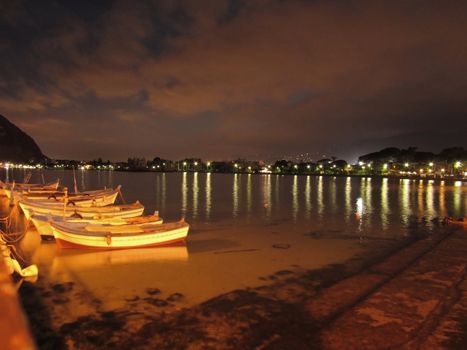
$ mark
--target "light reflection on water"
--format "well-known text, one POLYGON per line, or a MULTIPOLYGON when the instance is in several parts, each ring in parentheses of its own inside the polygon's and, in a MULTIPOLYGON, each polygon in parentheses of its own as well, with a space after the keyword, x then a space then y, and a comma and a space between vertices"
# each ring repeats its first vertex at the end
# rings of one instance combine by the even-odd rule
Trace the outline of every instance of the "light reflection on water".
POLYGON ((246 207, 248 217, 250 217, 252 209, 252 178, 251 180, 252 175, 248 173, 247 178, 247 209, 246 207))
POLYGON ((292 208, 293 218, 294 222, 296 222, 298 214, 299 208, 298 189, 298 176, 296 175, 293 176, 292 195, 292 208))
POLYGON ((380 212, 381 214, 381 218, 382 230, 386 230, 388 226, 388 217, 389 213, 388 202, 388 192, 389 190, 388 185, 388 181, 387 177, 382 179, 381 188, 381 208, 380 212))
POLYGON ((351 195, 352 191, 351 180, 350 176, 346 178, 345 187, 345 215, 346 223, 348 223, 352 212, 351 195))
POLYGON ((305 213, 305 217, 306 219, 310 219, 311 213, 311 180, 310 176, 306 176, 305 195, 305 206, 306 210, 305 213))
MULTIPOLYGON (((210 218, 211 204, 211 173, 207 173, 206 176, 205 190, 206 196, 205 200, 206 204, 205 205, 206 209, 205 214, 206 212, 206 220, 209 220, 210 218)), ((165 172, 164 175, 165 177, 165 172)))
POLYGON ((239 174, 234 174, 233 189, 232 188, 233 198, 233 210, 232 215, 235 219, 236 218, 238 214, 239 196, 239 174))
MULTIPOLYGON (((121 183, 124 197, 128 202, 139 200, 145 205, 149 214, 158 209, 162 217, 172 220, 184 215, 189 222, 195 223, 215 222, 235 219, 242 223, 254 223, 290 220, 298 225, 324 226, 330 224, 340 226, 348 231, 358 228, 373 231, 398 231, 409 226, 410 220, 414 217, 431 219, 435 217, 453 216, 460 217, 465 215, 466 205, 466 185, 460 181, 454 182, 406 179, 298 176, 198 173, 133 173, 79 170, 76 174, 80 190, 87 190, 102 187, 114 187, 121 183), (356 201, 361 198, 363 222, 357 222, 353 214, 357 212, 356 201)), ((73 171, 38 171, 33 173, 31 182, 41 182, 42 174, 48 182, 58 177, 70 188, 73 188, 73 171)), ((16 169, 0 173, 0 179, 22 181, 25 172, 16 169)))
POLYGON ((192 188, 193 196, 193 219, 196 219, 198 215, 198 195, 199 191, 198 184, 198 172, 194 172, 196 173, 193 173, 193 184, 192 188))
POLYGON ((317 202, 318 216, 322 216, 324 210, 323 197, 323 176, 319 176, 318 179, 317 198, 316 197, 317 202))
POLYGON ((182 198, 182 204, 181 208, 182 216, 185 217, 187 212, 187 194, 188 190, 187 179, 187 173, 185 172, 183 172, 182 177, 182 184, 181 188, 182 198))

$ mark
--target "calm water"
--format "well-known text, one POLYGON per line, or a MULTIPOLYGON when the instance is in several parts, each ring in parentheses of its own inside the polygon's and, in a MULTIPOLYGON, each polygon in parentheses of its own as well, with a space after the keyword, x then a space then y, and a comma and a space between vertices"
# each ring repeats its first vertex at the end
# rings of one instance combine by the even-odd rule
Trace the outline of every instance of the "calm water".
MULTIPOLYGON (((119 307, 131 296, 144 294, 145 288, 159 288, 165 296, 178 291, 186 296, 180 306, 193 304, 233 289, 261 284, 259 277, 268 275, 282 269, 308 269, 343 261, 365 250, 365 240, 397 240, 409 234, 415 227, 433 230, 437 227, 430 219, 448 216, 462 217, 466 214, 467 200, 465 183, 398 179, 230 174, 184 173, 141 173, 77 171, 76 176, 79 189, 85 190, 122 185, 125 200, 129 202, 140 200, 146 207, 147 214, 157 210, 166 221, 177 220, 183 215, 191 225, 187 247, 155 248, 107 252, 69 251, 58 251, 54 243, 41 243, 37 234, 32 229, 20 246, 40 268, 41 278, 51 282, 62 281, 73 281, 85 292, 104 300, 109 308, 119 307), (276 249, 278 244, 288 249, 276 249)), ((58 177, 69 187, 73 189, 73 171, 45 171, 34 173, 30 182, 50 181, 58 177)), ((0 179, 21 181, 25 175, 22 171, 0 173, 0 179)), ((92 307, 85 298, 77 301, 73 313, 92 307)))
MULTIPOLYGON (((409 226, 411 217, 431 219, 435 217, 454 216, 464 216, 467 207, 466 183, 425 180, 306 176, 253 175, 243 174, 169 173, 139 173, 92 171, 76 171, 78 190, 86 190, 123 185, 124 200, 131 202, 138 200, 145 204, 147 214, 157 209, 166 220, 174 220, 183 216, 193 225, 227 221, 232 224, 257 223, 269 224, 287 220, 289 225, 305 224, 311 227, 334 226, 342 228, 349 234, 364 232, 379 235, 398 235, 409 226)), ((73 188, 73 173, 69 171, 46 171, 33 173, 32 182, 50 181, 60 177, 63 185, 73 188)), ((21 181, 24 177, 24 171, 11 171, 7 175, 4 170, 0 175, 1 179, 21 181)))

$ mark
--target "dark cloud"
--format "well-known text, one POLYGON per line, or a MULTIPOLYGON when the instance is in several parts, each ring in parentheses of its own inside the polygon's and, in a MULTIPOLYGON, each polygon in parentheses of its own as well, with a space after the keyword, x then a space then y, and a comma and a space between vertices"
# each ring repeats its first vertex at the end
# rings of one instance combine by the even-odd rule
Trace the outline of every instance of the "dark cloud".
POLYGON ((130 155, 181 157, 190 155, 213 159, 263 154, 330 153, 349 158, 382 147, 415 145, 436 151, 445 145, 465 145, 467 73, 466 15, 467 3, 460 1, 284 1, 268 0, 246 1, 142 1, 117 0, 113 1, 91 1, 5 2, 0 5, 0 111, 34 136, 47 154, 54 157, 123 159, 130 155))

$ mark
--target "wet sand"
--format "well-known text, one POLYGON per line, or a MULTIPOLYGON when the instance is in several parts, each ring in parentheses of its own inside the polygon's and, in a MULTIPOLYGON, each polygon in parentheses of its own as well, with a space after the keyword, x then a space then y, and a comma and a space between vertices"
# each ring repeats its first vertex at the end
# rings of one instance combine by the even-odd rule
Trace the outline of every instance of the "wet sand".
MULTIPOLYGON (((284 269, 274 270, 268 274, 258 275, 253 267, 251 275, 256 277, 249 287, 238 285, 225 293, 218 293, 216 286, 206 286, 198 290, 205 300, 196 303, 194 296, 189 298, 194 289, 181 291, 167 290, 163 285, 153 282, 152 286, 133 294, 125 294, 123 302, 109 304, 106 296, 95 292, 100 288, 93 285, 91 290, 74 275, 74 282, 54 281, 50 278, 42 278, 34 285, 24 285, 21 290, 22 298, 40 348, 46 349, 69 348, 89 349, 96 348, 175 348, 254 348, 271 337, 294 324, 301 333, 300 340, 309 343, 305 331, 311 322, 305 312, 305 301, 312 297, 321 289, 361 269, 368 264, 409 241, 368 241, 356 256, 333 265, 321 264, 315 269, 304 268, 297 265, 284 269)), ((241 264, 250 264, 248 260, 242 262, 242 252, 210 255, 225 255, 241 264)), ((320 238, 311 238, 318 247, 320 238)), ((131 279, 124 281, 131 286, 131 279)), ((203 286, 193 281, 197 287, 203 286)), ((99 274, 92 280, 97 281, 99 274)), ((281 253, 287 250, 277 249, 281 253)))
POLYGON ((60 283, 72 281, 102 300, 107 308, 121 307, 129 296, 142 296, 147 288, 160 288, 164 297, 179 291, 185 295, 183 306, 191 306, 237 288, 255 287, 264 282, 264 278, 282 269, 310 269, 319 268, 331 263, 342 262, 363 251, 365 247, 356 239, 336 239, 324 238, 316 239, 306 236, 302 230, 290 231, 284 234, 286 227, 278 226, 274 228, 278 233, 262 232, 256 226, 233 227, 217 225, 215 229, 205 229, 194 226, 190 233, 186 247, 153 248, 107 251, 59 250, 53 242, 40 243, 40 238, 34 230, 30 230, 20 246, 24 254, 31 257, 31 262, 36 263, 49 282, 60 283))
MULTIPOLYGON (((55 317, 60 312, 70 312, 70 300, 77 298, 82 291, 74 283, 24 285, 20 292, 40 348, 45 349, 75 348, 80 349, 128 349, 242 349, 379 348, 386 342, 397 345, 408 344, 412 341, 438 348, 456 348, 465 345, 465 332, 459 319, 459 309, 437 307, 446 304, 452 287, 464 280, 466 262, 463 257, 467 249, 467 238, 459 235, 459 230, 443 226, 436 235, 425 236, 421 230, 403 241, 393 242, 369 242, 370 250, 342 263, 311 270, 297 268, 280 271, 265 277, 261 286, 237 289, 188 307, 181 306, 182 294, 174 293, 166 298, 157 288, 145 290, 145 296, 136 296, 128 299, 125 306, 109 311, 104 308, 102 299, 91 299, 95 310, 68 322, 60 324, 55 317), (445 327, 450 327, 448 332, 439 327, 433 327, 436 331, 430 339, 420 338, 432 322, 445 327), (406 304, 403 308, 394 307, 396 303, 406 304), (451 322, 457 318, 458 328, 451 322), (392 300, 389 304, 383 300, 392 300)), ((448 305, 453 306, 467 297, 459 297, 448 305)))

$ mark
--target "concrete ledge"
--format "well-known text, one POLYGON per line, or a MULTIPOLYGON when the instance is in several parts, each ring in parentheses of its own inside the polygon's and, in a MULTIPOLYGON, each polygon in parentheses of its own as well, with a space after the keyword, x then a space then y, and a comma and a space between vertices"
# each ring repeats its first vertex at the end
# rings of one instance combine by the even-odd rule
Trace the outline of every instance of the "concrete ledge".
POLYGON ((17 293, 12 283, 11 278, 4 263, 3 258, 0 258, 0 343, 0 349, 5 350, 34 350, 35 347, 27 325, 26 319, 18 299, 17 293))

